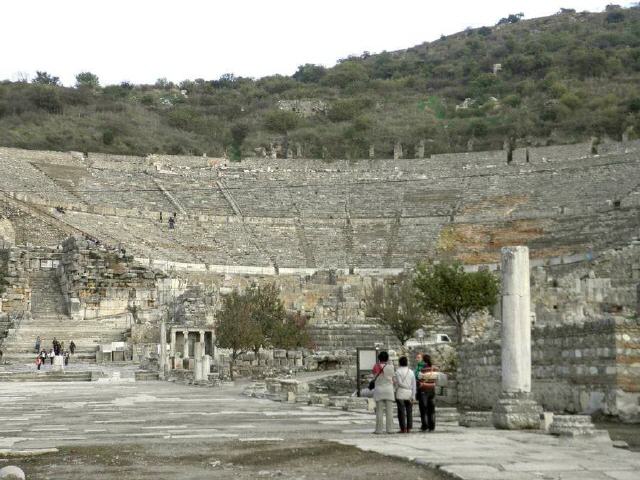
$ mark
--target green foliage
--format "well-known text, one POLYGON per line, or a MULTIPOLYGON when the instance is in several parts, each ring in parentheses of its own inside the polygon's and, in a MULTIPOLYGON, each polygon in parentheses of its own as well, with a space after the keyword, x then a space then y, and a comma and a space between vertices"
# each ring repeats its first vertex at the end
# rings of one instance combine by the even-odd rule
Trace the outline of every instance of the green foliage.
POLYGON ((76 75, 76 88, 87 88, 93 90, 97 89, 100 85, 98 76, 90 72, 81 72, 76 75))
POLYGON ((33 84, 40 85, 45 85, 58 86, 60 85, 60 81, 59 77, 50 75, 50 74, 44 71, 36 71, 36 77, 32 81, 33 84))
POLYGON ((277 323, 272 334, 271 343, 274 347, 284 349, 311 348, 311 338, 308 329, 308 317, 300 312, 288 314, 283 322, 277 323))
POLYGON ((112 145, 114 141, 115 135, 114 131, 111 129, 106 129, 102 134, 102 141, 104 145, 112 145))
POLYGON ((489 26, 467 31, 402 51, 352 56, 329 68, 311 64, 301 65, 292 76, 274 75, 256 80, 226 74, 215 80, 189 79, 177 85, 161 77, 152 85, 135 85, 129 82, 99 87, 98 80, 90 71, 79 74, 75 88, 65 88, 54 75, 39 71, 32 83, 0 81, 0 145, 28 148, 91 151, 127 154, 169 153, 223 155, 226 150, 234 160, 258 146, 294 141, 301 144, 306 155, 328 159, 366 157, 372 144, 377 157, 391 157, 394 142, 402 141, 406 155, 412 156, 412 146, 425 139, 428 154, 465 151, 472 136, 474 149, 500 149, 507 134, 518 144, 545 141, 553 131, 553 143, 584 141, 593 136, 608 135, 618 139, 629 125, 640 125, 640 111, 634 104, 640 79, 640 9, 610 5, 604 13, 562 12, 558 15, 523 21, 519 15, 506 16, 499 28, 489 26), (278 110, 279 100, 321 101, 328 108, 307 116, 278 110), (234 142, 231 128, 238 123, 251 126, 243 142, 234 142), (456 112, 455 106, 470 97, 476 105, 456 112), (114 132, 113 140, 102 138, 106 128, 114 132), (493 75, 493 64, 502 64, 502 70, 493 75))
POLYGON ((420 303, 427 312, 443 315, 451 321, 456 327, 458 343, 462 343, 464 336, 464 325, 471 315, 490 307, 496 303, 499 290, 498 280, 489 271, 465 272, 461 264, 457 263, 445 263, 433 265, 423 264, 418 266, 414 283, 420 303))
POLYGON ((332 121, 336 122, 352 120, 353 119, 364 110, 371 107, 371 100, 363 97, 358 97, 335 101, 330 108, 327 116, 332 121))
POLYGON ((343 89, 362 83, 368 80, 368 74, 366 68, 362 63, 353 61, 346 61, 339 64, 327 72, 322 81, 325 85, 336 87, 343 89))
POLYGON ((388 328, 403 345, 414 336, 415 332, 424 325, 426 318, 423 311, 420 307, 413 282, 409 275, 403 274, 391 281, 387 281, 375 284, 366 296, 366 312, 367 316, 376 318, 380 325, 388 328))
POLYGON ((524 16, 524 14, 522 13, 519 13, 515 14, 511 14, 506 17, 503 18, 498 21, 497 25, 503 25, 516 23, 520 21, 524 16))
POLYGON ((260 343, 263 336, 258 324, 252 319, 253 305, 248 301, 246 296, 235 290, 223 298, 222 310, 218 313, 216 325, 216 342, 219 347, 231 350, 231 358, 230 375, 233 380, 233 370, 236 360, 240 355, 249 351, 253 348, 256 343, 260 343))
POLYGON ((298 117, 295 113, 283 110, 271 110, 264 115, 264 124, 268 131, 285 135, 298 124, 298 117))
POLYGON ((322 66, 313 64, 306 64, 298 67, 298 70, 294 73, 293 78, 298 81, 305 83, 318 83, 323 78, 326 73, 326 68, 322 66))
POLYGON ((231 126, 230 133, 232 140, 230 148, 230 159, 233 161, 240 161, 242 157, 242 145, 247 136, 249 132, 249 126, 245 123, 239 122, 231 126))

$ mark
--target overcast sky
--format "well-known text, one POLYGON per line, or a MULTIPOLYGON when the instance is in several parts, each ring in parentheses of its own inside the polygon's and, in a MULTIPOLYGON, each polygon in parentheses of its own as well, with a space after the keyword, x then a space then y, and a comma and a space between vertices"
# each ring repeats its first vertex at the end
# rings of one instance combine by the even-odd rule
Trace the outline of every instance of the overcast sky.
POLYGON ((289 75, 302 63, 313 63, 331 66, 340 58, 368 51, 373 53, 405 48, 471 27, 496 24, 497 20, 511 13, 523 12, 527 18, 553 14, 562 7, 601 12, 611 1, 581 0, 486 0, 222 0, 0 0, 0 79, 17 79, 20 72, 32 76, 36 70, 43 70, 60 77, 65 84, 73 86, 75 73, 88 70, 98 75, 103 85, 127 80, 136 83, 152 83, 162 76, 174 81, 197 78, 214 79, 225 73, 256 77, 278 73, 289 75))

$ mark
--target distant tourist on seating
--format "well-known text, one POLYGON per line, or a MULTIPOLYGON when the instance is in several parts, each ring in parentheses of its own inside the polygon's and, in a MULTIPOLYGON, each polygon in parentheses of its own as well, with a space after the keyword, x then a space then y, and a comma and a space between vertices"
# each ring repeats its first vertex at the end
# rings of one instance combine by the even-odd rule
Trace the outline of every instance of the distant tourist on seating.
POLYGON ((55 354, 56 356, 54 349, 52 348, 49 354, 50 362, 51 365, 53 365, 55 354))
POLYGON ((74 355, 75 353, 76 346, 73 340, 72 339, 69 345, 69 348, 71 355, 74 355))
POLYGON ((40 352, 41 343, 41 339, 40 336, 37 336, 35 343, 35 352, 38 353, 40 352))
POLYGON ((170 217, 168 221, 169 230, 170 229, 174 229, 175 225, 175 219, 172 217, 170 217))
POLYGON ((67 366, 69 361, 69 356, 70 356, 68 351, 64 351, 63 355, 64 357, 64 365, 67 366))
POLYGON ((400 429, 400 433, 410 433, 413 425, 413 418, 412 411, 413 407, 412 402, 416 395, 416 379, 412 370, 408 369, 408 358, 404 356, 399 359, 399 367, 396 371, 394 381, 396 390, 395 394, 398 411, 398 418, 400 429))
POLYGON ((389 361, 389 354, 385 351, 381 351, 378 356, 378 360, 373 369, 375 387, 373 394, 376 405, 376 427, 375 434, 381 434, 385 433, 385 416, 386 418, 386 433, 393 434, 393 405, 395 401, 394 387, 393 383, 394 377, 394 367, 389 361))
POLYGON ((38 372, 41 368, 43 362, 41 356, 38 354, 36 358, 36 364, 38 372))
POLYGON ((41 363, 44 365, 46 361, 48 355, 45 349, 42 349, 39 355, 41 359, 41 363))
POLYGON ((417 386, 418 394, 417 392, 421 418, 421 430, 432 432, 435 428, 435 403, 436 385, 435 378, 437 370, 432 364, 431 357, 427 354, 422 354, 422 365, 420 369, 416 368, 417 386))
POLYGON ((52 343, 52 344, 54 355, 59 355, 60 351, 60 344, 57 340, 55 336, 52 343))

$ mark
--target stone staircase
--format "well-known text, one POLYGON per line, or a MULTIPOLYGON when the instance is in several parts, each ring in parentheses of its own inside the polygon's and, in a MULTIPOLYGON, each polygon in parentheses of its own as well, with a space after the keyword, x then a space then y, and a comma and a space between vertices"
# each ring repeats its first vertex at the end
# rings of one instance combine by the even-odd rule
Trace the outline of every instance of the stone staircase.
POLYGON ((127 327, 125 318, 94 319, 80 320, 74 319, 67 314, 63 295, 54 270, 34 272, 31 276, 30 281, 32 292, 32 300, 31 317, 25 317, 17 328, 9 331, 9 335, 5 338, 3 347, 5 358, 16 359, 33 360, 35 353, 35 341, 37 336, 41 336, 41 347, 49 351, 52 347, 52 343, 54 336, 58 341, 63 342, 66 350, 72 339, 76 346, 74 360, 95 361, 95 353, 99 344, 117 341, 124 341, 127 327))

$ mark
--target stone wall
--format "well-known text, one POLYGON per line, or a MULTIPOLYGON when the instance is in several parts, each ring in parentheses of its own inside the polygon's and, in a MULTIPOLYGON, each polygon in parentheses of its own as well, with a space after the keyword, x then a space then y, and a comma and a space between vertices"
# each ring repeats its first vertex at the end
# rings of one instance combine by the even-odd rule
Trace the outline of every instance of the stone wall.
POLYGON ((158 308, 156 281, 165 277, 165 275, 134 263, 132 258, 122 251, 109 249, 90 240, 74 235, 63 242, 58 273, 67 305, 67 309, 74 318, 86 319, 112 316, 130 313, 136 321, 144 321, 143 315, 158 308))
MULTIPOLYGON (((616 317, 574 325, 538 328, 532 329, 532 392, 537 401, 548 411, 573 413, 594 413, 599 411, 608 415, 614 415, 628 421, 640 421, 640 320, 616 317)), ((460 360, 457 377, 458 399, 460 406, 487 409, 492 408, 501 390, 501 351, 499 342, 487 342, 473 345, 465 345, 460 351, 460 360)))

